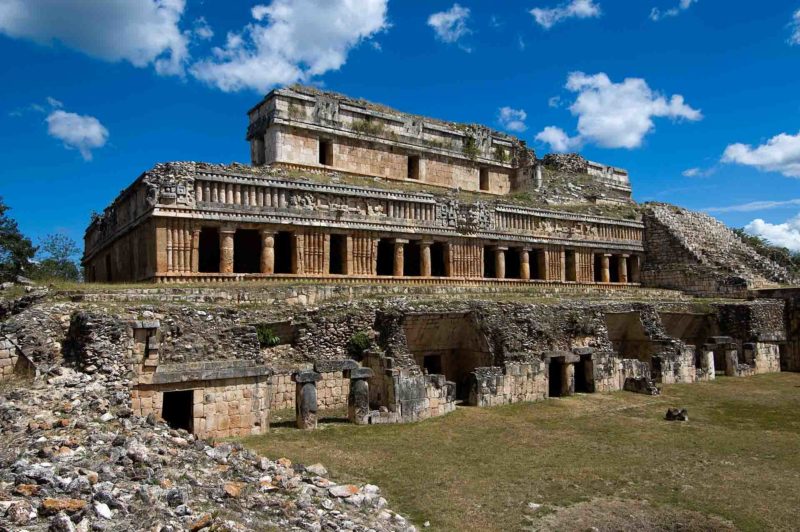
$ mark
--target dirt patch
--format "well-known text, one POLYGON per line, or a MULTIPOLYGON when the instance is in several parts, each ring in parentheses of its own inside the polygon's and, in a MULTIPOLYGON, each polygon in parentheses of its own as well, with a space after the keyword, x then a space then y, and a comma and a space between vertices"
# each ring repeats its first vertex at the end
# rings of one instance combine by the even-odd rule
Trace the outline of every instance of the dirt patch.
POLYGON ((526 516, 528 524, 525 529, 543 532, 552 531, 596 531, 635 532, 646 530, 654 532, 697 531, 733 531, 738 530, 732 523, 721 518, 671 506, 655 506, 646 501, 601 498, 564 507, 555 508, 553 512, 538 517, 534 514, 526 516))

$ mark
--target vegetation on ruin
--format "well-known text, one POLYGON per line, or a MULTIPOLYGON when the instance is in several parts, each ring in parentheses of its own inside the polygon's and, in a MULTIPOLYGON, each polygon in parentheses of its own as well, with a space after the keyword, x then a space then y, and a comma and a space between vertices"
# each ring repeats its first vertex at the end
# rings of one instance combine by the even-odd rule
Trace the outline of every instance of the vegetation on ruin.
POLYGON ((493 408, 461 408, 447 416, 407 425, 361 426, 333 422, 323 423, 320 431, 305 432, 286 426, 273 429, 268 435, 246 438, 246 445, 274 457, 285 456, 302 464, 322 462, 338 480, 370 481, 379 485, 394 508, 407 513, 419 524, 430 521, 432 530, 515 530, 525 526, 540 530, 586 529, 602 525, 602 529, 697 530, 739 529, 743 530, 794 529, 797 524, 795 501, 800 500, 800 374, 782 373, 745 378, 720 378, 714 382, 666 386, 660 398, 624 392, 587 395, 493 408), (688 407, 689 423, 668 422, 663 419, 667 407, 688 407), (535 512, 529 502, 543 505, 535 512))
POLYGON ((356 360, 361 360, 365 352, 369 347, 371 343, 369 336, 364 332, 357 332, 349 339, 347 347, 350 357, 356 360))
POLYGON ((274 332, 272 328, 265 324, 256 324, 255 327, 259 343, 261 347, 273 347, 279 345, 281 342, 281 338, 274 332))
POLYGON ((800 276, 800 253, 792 251, 784 247, 774 245, 765 239, 761 237, 748 234, 744 229, 733 229, 734 233, 742 240, 760 254, 768 258, 783 267, 796 276, 800 276))
POLYGON ((354 121, 351 126, 352 130, 362 135, 379 136, 385 132, 384 124, 380 121, 376 120, 359 119, 354 121))
POLYGON ((472 135, 467 134, 464 139, 462 148, 463 154, 471 160, 475 160, 479 154, 479 150, 475 139, 472 135))
POLYGON ((510 161, 510 157, 508 154, 506 149, 501 146, 496 146, 494 152, 494 159, 502 163, 506 163, 510 161))

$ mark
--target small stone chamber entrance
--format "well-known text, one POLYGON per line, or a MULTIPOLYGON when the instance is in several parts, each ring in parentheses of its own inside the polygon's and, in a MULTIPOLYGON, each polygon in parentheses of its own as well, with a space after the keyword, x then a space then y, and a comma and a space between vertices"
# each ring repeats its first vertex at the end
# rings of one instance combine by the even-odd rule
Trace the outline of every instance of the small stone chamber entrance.
POLYGON ((487 339, 480 331, 474 316, 470 313, 456 313, 424 314, 411 314, 407 316, 403 325, 408 347, 418 365, 429 374, 440 374, 456 385, 456 397, 462 401, 468 401, 470 382, 470 375, 476 368, 492 366, 493 357, 487 339))
POLYGON ((179 391, 163 392, 162 418, 172 429, 183 429, 190 433, 193 432, 193 390, 183 390, 179 391))

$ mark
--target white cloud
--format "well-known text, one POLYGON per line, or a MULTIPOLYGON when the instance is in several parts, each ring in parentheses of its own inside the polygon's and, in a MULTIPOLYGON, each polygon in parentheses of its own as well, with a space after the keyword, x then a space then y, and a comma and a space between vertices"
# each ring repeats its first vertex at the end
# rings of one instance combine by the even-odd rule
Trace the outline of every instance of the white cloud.
POLYGON ((204 17, 200 17, 194 21, 194 34, 198 39, 205 40, 209 40, 214 36, 214 32, 204 17))
POLYGON ((239 33, 228 33, 225 46, 213 48, 213 55, 194 64, 190 71, 195 77, 226 92, 248 89, 265 92, 276 85, 300 81, 309 82, 313 77, 343 67, 351 49, 387 28, 387 0, 274 0, 268 5, 258 5, 252 8, 251 14, 258 23, 247 24, 239 33))
POLYGON ((790 26, 792 29, 792 34, 789 40, 789 44, 794 45, 800 45, 800 8, 793 14, 793 20, 790 26))
POLYGON ((778 246, 785 247, 793 251, 800 251, 800 214, 783 223, 777 224, 772 224, 767 222, 762 219, 755 219, 745 226, 745 231, 752 235, 761 237, 778 246))
POLYGON ((471 33, 471 30, 467 27, 467 22, 470 16, 470 9, 460 6, 457 2, 448 10, 431 14, 426 23, 433 28, 438 39, 446 43, 456 43, 463 37, 471 33))
POLYGON ((590 0, 571 0, 570 2, 551 8, 535 8, 530 10, 530 13, 538 24, 547 29, 564 20, 570 18, 578 18, 582 19, 599 17, 601 13, 600 5, 590 0))
POLYGON ((51 112, 46 119, 49 135, 62 141, 66 149, 78 149, 85 161, 92 160, 91 150, 102 147, 106 144, 109 134, 108 130, 103 126, 97 118, 86 115, 80 115, 58 109, 51 112))
POLYGON ((49 44, 56 41, 94 57, 109 61, 128 61, 138 68, 153 65, 160 74, 182 74, 188 55, 188 36, 178 28, 185 6, 185 0, 0 0, 0 32, 15 38, 26 38, 42 44, 49 44))
POLYGON ((562 141, 567 138, 571 146, 578 146, 583 143, 593 143, 604 148, 623 148, 632 149, 641 146, 644 137, 654 129, 653 118, 662 117, 677 120, 683 119, 693 121, 702 120, 702 114, 685 103, 683 96, 677 94, 667 98, 653 91, 643 78, 626 78, 620 83, 613 83, 604 72, 589 76, 579 71, 569 74, 566 89, 577 94, 575 102, 570 106, 571 113, 578 118, 577 130, 579 134, 572 138, 555 134, 552 127, 544 137, 562 141))
POLYGON ((498 120, 502 127, 506 130, 519 133, 524 132, 527 128, 525 121, 527 117, 527 113, 521 109, 515 109, 506 106, 499 109, 498 114, 498 120))
POLYGON ((678 16, 683 11, 687 10, 693 4, 698 2, 698 0, 679 0, 679 3, 675 7, 662 11, 656 7, 652 8, 650 15, 650 19, 654 21, 658 21, 664 18, 673 17, 678 16))
POLYGON ((712 207, 704 209, 707 212, 725 213, 728 212, 751 212, 775 209, 800 205, 800 199, 792 199, 788 200, 771 201, 769 200, 761 201, 755 201, 742 204, 734 205, 723 207, 712 207))
POLYGON ((697 167, 693 167, 685 170, 681 173, 685 177, 696 178, 708 177, 714 174, 718 170, 714 167, 705 169, 697 167))
POLYGON ((548 144, 552 151, 561 153, 573 151, 580 148, 581 144, 581 139, 576 137, 570 137, 560 128, 552 126, 547 126, 541 132, 536 135, 535 140, 548 144))
POLYGON ((735 163, 754 167, 762 171, 770 171, 779 172, 788 177, 800 177, 800 131, 796 136, 782 133, 771 138, 766 143, 754 148, 750 145, 739 143, 729 145, 725 150, 721 162, 730 163, 735 163))

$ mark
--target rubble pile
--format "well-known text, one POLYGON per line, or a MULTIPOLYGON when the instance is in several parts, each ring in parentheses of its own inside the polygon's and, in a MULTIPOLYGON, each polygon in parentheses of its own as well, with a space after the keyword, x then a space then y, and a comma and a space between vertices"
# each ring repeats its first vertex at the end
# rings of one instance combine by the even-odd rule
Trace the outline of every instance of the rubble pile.
POLYGON ((0 530, 45 530, 66 531, 99 530, 229 530, 414 530, 403 517, 385 508, 387 503, 376 486, 339 485, 325 478, 325 468, 318 464, 306 467, 283 458, 273 461, 233 443, 210 444, 182 430, 175 430, 152 417, 133 417, 128 390, 103 372, 88 374, 55 364, 34 382, 6 382, 0 392, 0 530))

